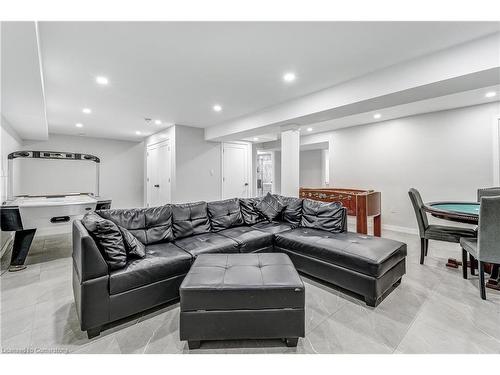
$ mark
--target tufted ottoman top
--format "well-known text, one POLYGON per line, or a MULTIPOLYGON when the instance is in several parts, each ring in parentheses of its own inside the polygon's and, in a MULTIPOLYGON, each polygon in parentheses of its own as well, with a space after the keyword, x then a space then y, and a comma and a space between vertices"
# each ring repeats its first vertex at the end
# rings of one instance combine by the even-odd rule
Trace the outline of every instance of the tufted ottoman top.
POLYGON ((180 287, 181 311, 212 310, 241 310, 264 309, 304 308, 304 284, 288 256, 281 253, 261 253, 257 254, 203 254, 198 256, 180 287))

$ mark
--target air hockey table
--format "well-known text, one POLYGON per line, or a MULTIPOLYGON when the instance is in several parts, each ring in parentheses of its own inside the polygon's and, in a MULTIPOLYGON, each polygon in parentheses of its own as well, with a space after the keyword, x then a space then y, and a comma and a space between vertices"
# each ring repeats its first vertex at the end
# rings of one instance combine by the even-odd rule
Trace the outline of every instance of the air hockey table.
POLYGON ((99 171, 100 159, 95 155, 66 152, 42 151, 17 151, 8 155, 8 174, 7 199, 0 207, 0 224, 2 231, 15 231, 12 253, 9 271, 18 271, 26 268, 25 261, 30 249, 33 238, 38 228, 52 228, 57 226, 63 231, 70 231, 72 220, 83 218, 84 213, 98 209, 107 209, 111 207, 111 200, 99 197, 99 171), (94 193, 73 193, 42 195, 27 195, 13 196, 13 161, 18 158, 44 159, 51 160, 77 160, 93 162, 96 166, 96 188, 94 193))

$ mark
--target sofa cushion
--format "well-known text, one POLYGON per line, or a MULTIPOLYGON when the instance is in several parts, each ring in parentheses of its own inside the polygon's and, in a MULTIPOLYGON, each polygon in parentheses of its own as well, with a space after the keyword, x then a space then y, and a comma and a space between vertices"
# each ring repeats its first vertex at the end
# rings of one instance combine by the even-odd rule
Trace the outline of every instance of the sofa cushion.
POLYGON ((119 226, 117 227, 120 229, 127 253, 127 259, 136 258, 142 258, 146 255, 145 246, 143 243, 138 240, 135 236, 131 234, 132 233, 123 227, 119 226))
POLYGON ((330 203, 315 201, 308 199, 303 200, 301 224, 300 226, 308 228, 312 228, 321 230, 325 230, 334 233, 341 233, 344 229, 344 222, 346 219, 346 211, 340 202, 336 202, 330 203))
POLYGON ((124 268, 110 273, 109 284, 110 290, 110 294, 116 294, 147 285, 176 276, 185 274, 189 271, 192 261, 192 256, 170 242, 150 245, 146 246, 146 254, 144 258, 129 261, 124 268))
POLYGON ((237 226, 243 225, 244 223, 241 212, 239 201, 237 198, 219 201, 209 202, 207 205, 208 212, 212 229, 214 231, 218 231, 229 228, 237 226))
POLYGON ((301 198, 281 196, 282 195, 274 195, 283 204, 284 208, 279 218, 279 221, 283 221, 290 224, 295 227, 298 227, 300 224, 302 216, 302 211, 303 199, 301 198))
POLYGON ((256 204, 256 208, 260 211, 260 213, 268 219, 268 221, 272 221, 278 217, 281 213, 285 206, 276 197, 269 193, 267 194, 260 202, 256 204))
POLYGON ((117 225, 112 221, 105 219, 93 212, 89 212, 82 219, 82 223, 90 234, 94 239, 106 262, 110 270, 119 269, 125 267, 127 260, 127 255, 125 245, 120 231, 117 225))
POLYGON ((252 228, 269 233, 274 234, 289 230, 293 228, 291 224, 286 223, 282 222, 262 222, 252 226, 252 228))
POLYGON ((112 209, 95 211, 102 217, 112 221, 116 224, 123 227, 128 230, 145 245, 173 240, 172 223, 172 211, 170 205, 156 207, 129 209, 112 209))
POLYGON ((203 233, 206 233, 210 231, 210 223, 209 221, 206 202, 196 202, 194 203, 178 204, 172 205, 172 209, 173 231, 175 239, 178 239, 203 233))
POLYGON ((249 225, 252 225, 262 221, 267 220, 266 219, 255 206, 263 199, 261 198, 240 198, 239 200, 242 216, 245 223, 249 225))
POLYGON ((275 245, 278 250, 288 250, 295 253, 318 259, 374 277, 379 277, 405 258, 407 251, 405 243, 389 239, 348 232, 335 233, 309 228, 298 228, 275 235, 275 245))
POLYGON ((263 250, 268 251, 272 251, 273 241, 273 234, 255 229, 249 226, 242 226, 238 227, 230 228, 217 233, 236 241, 239 245, 240 253, 248 253, 263 250))
POLYGON ((229 238, 216 233, 204 233, 202 234, 196 235, 180 239, 175 241, 176 245, 195 257, 203 253, 239 253, 239 246, 237 242, 229 238))

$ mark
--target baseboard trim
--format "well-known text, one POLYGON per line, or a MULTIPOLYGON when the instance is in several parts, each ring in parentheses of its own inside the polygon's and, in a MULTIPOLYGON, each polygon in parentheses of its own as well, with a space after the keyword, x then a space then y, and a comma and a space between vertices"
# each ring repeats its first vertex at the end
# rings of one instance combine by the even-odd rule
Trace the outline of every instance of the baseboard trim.
POLYGON ((10 233, 9 236, 9 237, 5 242, 1 249, 0 250, 0 259, 2 258, 7 251, 11 246, 13 242, 14 238, 14 233, 10 233))
POLYGON ((384 224, 382 225, 382 229, 409 234, 413 234, 416 235, 418 234, 418 230, 415 228, 406 227, 394 225, 384 224))

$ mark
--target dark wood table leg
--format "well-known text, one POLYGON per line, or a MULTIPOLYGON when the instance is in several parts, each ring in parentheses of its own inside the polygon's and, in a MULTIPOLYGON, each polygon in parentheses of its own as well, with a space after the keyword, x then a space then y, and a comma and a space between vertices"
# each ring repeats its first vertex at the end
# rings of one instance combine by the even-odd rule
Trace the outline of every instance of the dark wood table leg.
POLYGON ((374 232, 374 236, 381 237, 381 216, 380 214, 373 217, 374 232))
POLYGON ((449 258, 447 263, 446 264, 447 267, 452 268, 457 268, 462 265, 462 262, 457 260, 458 259, 453 258, 449 258))
POLYGON ((500 290, 500 281, 499 270, 500 266, 497 264, 493 264, 490 276, 486 283, 486 287, 487 287, 491 289, 500 290))
POLYGON ((364 234, 368 234, 368 225, 367 208, 367 204, 366 195, 358 195, 356 198, 356 229, 357 233, 364 234))

